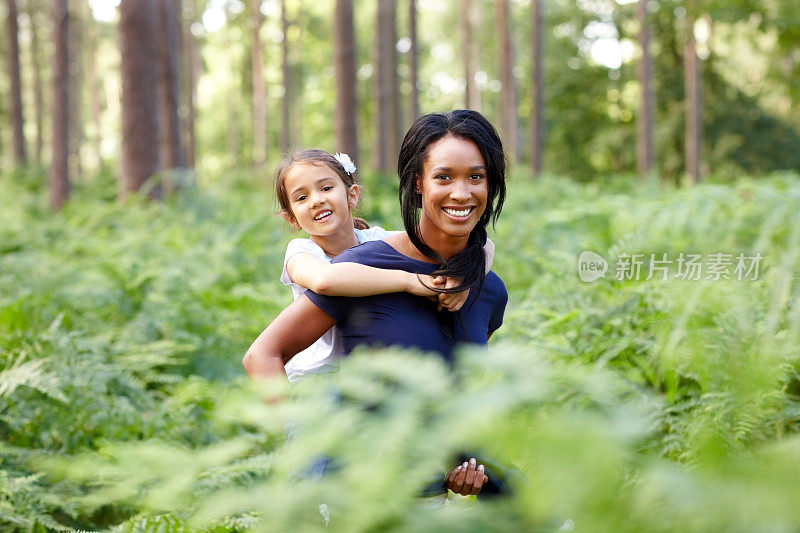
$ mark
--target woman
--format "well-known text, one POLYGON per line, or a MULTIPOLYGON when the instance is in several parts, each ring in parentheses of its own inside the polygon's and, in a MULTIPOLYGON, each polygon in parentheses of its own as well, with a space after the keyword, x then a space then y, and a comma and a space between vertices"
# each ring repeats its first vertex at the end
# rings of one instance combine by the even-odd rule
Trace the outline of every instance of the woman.
MULTIPOLYGON (((501 323, 507 299, 505 287, 496 273, 484 273, 486 226, 498 218, 505 196, 505 160, 500 139, 494 127, 478 112, 466 110, 457 110, 444 114, 428 114, 417 119, 404 138, 399 157, 400 201, 406 232, 351 248, 336 257, 333 262, 349 262, 464 280, 453 292, 470 289, 470 295, 459 312, 437 311, 436 303, 405 292, 354 298, 324 296, 309 291, 285 309, 253 343, 242 362, 251 379, 264 379, 284 373, 284 364, 335 324, 339 328, 346 353, 361 345, 397 345, 440 354, 448 362, 458 342, 484 344, 501 323)), ((447 486, 461 493, 478 493, 486 477, 473 460, 451 471, 447 486)))

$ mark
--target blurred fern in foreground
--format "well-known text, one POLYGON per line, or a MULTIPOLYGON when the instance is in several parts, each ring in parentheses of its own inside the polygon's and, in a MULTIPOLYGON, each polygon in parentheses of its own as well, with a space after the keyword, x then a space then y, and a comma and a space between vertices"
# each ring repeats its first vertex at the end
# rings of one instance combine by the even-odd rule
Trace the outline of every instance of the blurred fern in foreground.
MULTIPOLYGON (((272 198, 251 194, 258 178, 239 176, 233 188, 211 181, 164 204, 108 203, 90 182, 79 185, 73 202, 58 216, 48 213, 40 174, 0 180, 0 525, 3 530, 227 531, 320 529, 343 531, 375 530, 712 531, 797 531, 800 527, 799 501, 800 347, 800 178, 790 175, 681 189, 640 187, 618 178, 583 185, 567 180, 511 181, 509 199, 495 233, 496 267, 511 295, 503 326, 493 337, 488 351, 465 351, 453 369, 418 354, 364 351, 344 361, 340 373, 307 380, 293 390, 294 401, 268 408, 244 378, 239 361, 248 344, 291 298, 278 280, 285 243, 294 236, 272 213, 272 198), (612 265, 604 278, 585 284, 577 276, 577 257, 585 249, 611 260, 622 254, 762 254, 758 280, 644 280, 616 280, 612 265), (493 501, 451 497, 443 507, 418 497, 420 488, 437 477, 465 449, 508 468, 514 496, 493 501), (329 474, 316 481, 302 475, 311 461, 323 455, 333 460, 329 474), (300 426, 300 437, 284 447, 284 420, 300 426)), ((394 187, 378 182, 367 189, 375 196, 361 214, 394 230, 394 187)))

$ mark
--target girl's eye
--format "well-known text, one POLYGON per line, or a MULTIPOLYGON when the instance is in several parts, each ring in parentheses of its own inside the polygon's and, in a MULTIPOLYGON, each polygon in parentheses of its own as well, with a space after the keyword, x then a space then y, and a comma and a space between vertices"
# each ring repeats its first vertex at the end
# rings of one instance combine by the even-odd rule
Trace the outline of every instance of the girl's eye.
POLYGON ((437 175, 435 178, 435 179, 448 180, 451 178, 447 175, 437 175))
POLYGON ((472 174, 474 175, 470 176, 470 179, 477 180, 483 179, 484 176, 480 174, 472 174))
POLYGON ((328 191, 333 189, 333 186, 326 186, 322 188, 322 191, 328 191))
POLYGON ((304 195, 300 195, 294 200, 297 202, 298 202, 302 201, 306 199, 306 196, 304 195))

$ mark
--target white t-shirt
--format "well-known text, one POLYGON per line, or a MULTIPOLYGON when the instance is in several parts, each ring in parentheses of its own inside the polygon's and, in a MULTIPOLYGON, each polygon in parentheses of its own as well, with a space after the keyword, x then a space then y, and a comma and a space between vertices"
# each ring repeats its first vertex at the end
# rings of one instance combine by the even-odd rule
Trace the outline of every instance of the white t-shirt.
MULTIPOLYGON (((340 334, 335 326, 326 332, 313 344, 293 357, 285 366, 286 373, 290 383, 296 383, 309 374, 321 374, 338 370, 338 358, 344 352, 340 334)), ((307 289, 295 283, 290 279, 286 266, 289 260, 297 253, 307 253, 330 263, 331 260, 318 245, 310 239, 297 238, 288 243, 285 255, 281 280, 286 285, 291 286, 294 300, 298 299, 307 289)), ((372 227, 364 230, 354 229, 355 233, 360 243, 376 240, 380 240, 399 232, 389 232, 380 227, 372 227)))

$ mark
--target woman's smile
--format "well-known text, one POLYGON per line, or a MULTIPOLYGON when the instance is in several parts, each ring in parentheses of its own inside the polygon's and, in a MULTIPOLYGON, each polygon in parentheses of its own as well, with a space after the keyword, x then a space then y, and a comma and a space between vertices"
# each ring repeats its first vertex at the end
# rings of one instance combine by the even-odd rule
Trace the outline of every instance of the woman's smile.
POLYGON ((475 208, 475 206, 470 206, 465 208, 453 207, 443 207, 442 210, 451 218, 455 220, 462 221, 467 220, 472 212, 475 208))

